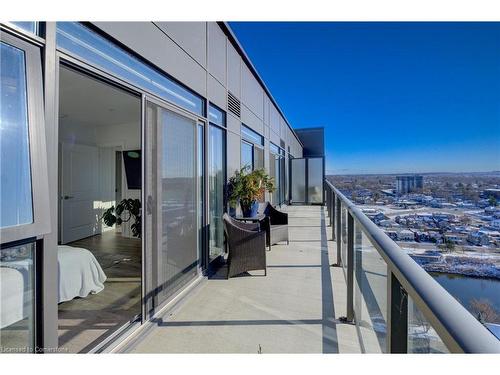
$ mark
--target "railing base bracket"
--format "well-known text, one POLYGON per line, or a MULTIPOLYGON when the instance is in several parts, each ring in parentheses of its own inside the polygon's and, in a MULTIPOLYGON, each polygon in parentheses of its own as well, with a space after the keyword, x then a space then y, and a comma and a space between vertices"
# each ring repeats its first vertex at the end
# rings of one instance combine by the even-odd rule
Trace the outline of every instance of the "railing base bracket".
POLYGON ((348 318, 344 316, 340 317, 339 317, 338 321, 344 324, 350 324, 354 325, 355 324, 354 320, 348 320, 348 318))

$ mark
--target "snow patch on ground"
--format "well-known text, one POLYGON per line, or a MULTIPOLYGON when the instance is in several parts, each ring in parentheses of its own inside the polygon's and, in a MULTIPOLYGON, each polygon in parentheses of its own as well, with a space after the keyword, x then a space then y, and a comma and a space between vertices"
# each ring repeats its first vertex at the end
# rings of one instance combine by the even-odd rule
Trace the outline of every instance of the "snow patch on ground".
POLYGON ((420 265, 428 272, 436 272, 458 274, 475 277, 482 277, 500 279, 500 256, 495 254, 445 253, 435 250, 418 250, 405 248, 405 251, 420 265))

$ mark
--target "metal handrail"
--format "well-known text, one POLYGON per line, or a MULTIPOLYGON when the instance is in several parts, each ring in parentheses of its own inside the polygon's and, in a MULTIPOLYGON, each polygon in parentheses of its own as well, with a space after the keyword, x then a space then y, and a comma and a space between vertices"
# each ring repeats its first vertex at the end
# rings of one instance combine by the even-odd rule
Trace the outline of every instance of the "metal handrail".
POLYGON ((405 252, 374 223, 352 202, 348 199, 329 181, 325 179, 326 186, 338 197, 351 215, 362 228, 364 232, 386 263, 389 271, 391 271, 408 294, 427 319, 451 352, 478 353, 500 353, 500 342, 493 334, 468 312, 465 308, 405 252))

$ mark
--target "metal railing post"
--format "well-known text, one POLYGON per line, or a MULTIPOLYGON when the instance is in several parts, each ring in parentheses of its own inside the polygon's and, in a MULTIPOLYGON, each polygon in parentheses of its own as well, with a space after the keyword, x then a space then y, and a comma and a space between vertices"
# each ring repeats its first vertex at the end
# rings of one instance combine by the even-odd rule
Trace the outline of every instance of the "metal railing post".
POLYGON ((347 217, 347 313, 346 317, 348 322, 354 321, 354 256, 354 220, 350 212, 348 212, 347 217))
POLYGON ((394 274, 390 270, 387 279, 387 334, 386 341, 388 353, 407 353, 408 349, 408 301, 407 294, 394 274))

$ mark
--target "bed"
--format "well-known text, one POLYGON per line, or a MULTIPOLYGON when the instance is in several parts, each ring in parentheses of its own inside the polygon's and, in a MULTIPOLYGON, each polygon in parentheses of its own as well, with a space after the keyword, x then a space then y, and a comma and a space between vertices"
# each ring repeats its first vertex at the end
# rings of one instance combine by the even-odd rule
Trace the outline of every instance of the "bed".
MULTIPOLYGON (((61 245, 58 248, 58 280, 59 288, 58 299, 59 303, 71 300, 77 297, 84 298, 91 294, 100 293, 104 288, 104 283, 107 278, 96 258, 88 249, 61 245)), ((0 328, 6 327, 30 315, 32 303, 30 276, 31 260, 26 259, 18 261, 2 261, 0 269, 0 328)))

